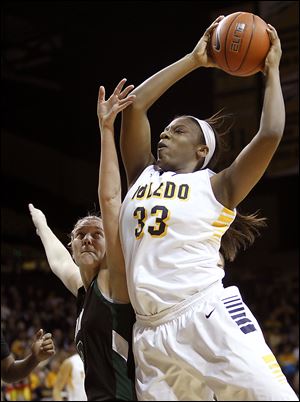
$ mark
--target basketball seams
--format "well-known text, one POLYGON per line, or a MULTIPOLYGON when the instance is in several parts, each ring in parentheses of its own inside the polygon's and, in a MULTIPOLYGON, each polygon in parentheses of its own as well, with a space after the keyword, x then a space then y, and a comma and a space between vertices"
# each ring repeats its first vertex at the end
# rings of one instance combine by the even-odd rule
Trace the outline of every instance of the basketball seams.
MULTIPOLYGON (((253 74, 254 71, 260 66, 261 62, 258 63, 252 68, 246 72, 240 75, 241 77, 245 77, 253 74)), ((257 23, 256 19, 260 18, 259 17, 255 15, 253 15, 254 20, 253 23, 254 28, 252 32, 254 35, 255 28, 256 30, 257 23)), ((251 45, 252 37, 251 35, 251 41, 250 39, 249 45, 251 45)), ((248 54, 248 50, 247 48, 247 52, 248 54)))

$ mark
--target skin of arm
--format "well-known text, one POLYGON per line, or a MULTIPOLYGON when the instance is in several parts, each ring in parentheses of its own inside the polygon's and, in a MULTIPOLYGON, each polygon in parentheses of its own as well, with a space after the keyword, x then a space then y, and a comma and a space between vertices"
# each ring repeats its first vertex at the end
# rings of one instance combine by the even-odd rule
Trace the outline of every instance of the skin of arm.
POLYGON ((61 391, 65 388, 69 381, 71 377, 72 370, 72 366, 69 360, 67 358, 62 364, 57 374, 57 376, 53 389, 53 400, 55 401, 59 401, 63 400, 61 393, 61 391))
POLYGON ((45 216, 43 212, 32 205, 34 204, 29 204, 29 210, 38 235, 40 238, 44 247, 49 265, 52 271, 64 284, 71 293, 75 296, 77 296, 78 289, 82 286, 82 281, 79 269, 73 260, 69 252, 66 248, 55 235, 49 227, 45 216))
POLYGON ((147 111, 160 96, 179 80, 191 72, 199 67, 216 67, 206 52, 207 45, 212 31, 225 16, 219 16, 208 28, 192 52, 152 76, 141 84, 131 93, 137 96, 134 103, 127 108, 122 113, 121 136, 120 146, 122 158, 126 171, 128 187, 131 187, 144 168, 153 163, 155 159, 151 152, 151 133, 150 126, 147 115, 147 111))
POLYGON ((129 105, 134 101, 135 97, 127 94, 133 89, 133 84, 121 91, 127 79, 123 79, 118 85, 111 96, 105 102, 105 90, 103 86, 100 86, 97 107, 97 112, 101 137, 101 149, 99 175, 98 193, 106 243, 106 260, 110 275, 110 285, 112 297, 122 302, 129 302, 129 298, 127 288, 124 260, 120 242, 119 231, 119 216, 121 204, 121 183, 118 160, 114 137, 114 122, 118 113, 129 105))
POLYGON ((230 166, 214 176, 211 180, 213 190, 218 201, 228 208, 233 209, 243 200, 263 175, 269 164, 279 144, 283 134, 285 123, 285 108, 280 81, 279 66, 281 55, 282 54, 280 41, 275 28, 270 25, 268 31, 271 42, 271 47, 265 61, 265 91, 262 111, 259 130, 251 141, 241 152, 230 166))
POLYGON ((28 356, 21 360, 15 360, 12 354, 1 360, 1 377, 4 381, 9 383, 19 381, 29 375, 32 370, 42 361, 47 359, 55 353, 55 349, 51 334, 49 333, 43 334, 43 330, 41 329, 35 334, 35 339, 33 343, 31 348, 31 352, 28 356))

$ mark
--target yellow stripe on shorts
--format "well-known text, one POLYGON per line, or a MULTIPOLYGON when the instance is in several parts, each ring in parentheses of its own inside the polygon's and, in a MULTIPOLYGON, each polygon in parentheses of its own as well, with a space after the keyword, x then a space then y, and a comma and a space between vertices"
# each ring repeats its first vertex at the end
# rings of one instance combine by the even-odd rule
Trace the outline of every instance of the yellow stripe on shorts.
POLYGON ((274 355, 273 354, 269 354, 262 357, 264 361, 268 366, 275 378, 281 383, 283 383, 287 381, 281 369, 279 364, 278 364, 274 355))

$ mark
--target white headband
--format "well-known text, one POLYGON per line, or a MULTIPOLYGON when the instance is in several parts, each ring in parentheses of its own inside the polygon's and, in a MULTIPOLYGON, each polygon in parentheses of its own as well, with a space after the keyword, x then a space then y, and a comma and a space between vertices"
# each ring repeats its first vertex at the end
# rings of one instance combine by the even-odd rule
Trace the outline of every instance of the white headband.
POLYGON ((209 163, 215 151, 216 145, 216 141, 214 132, 212 128, 206 121, 202 120, 199 119, 193 116, 190 116, 197 121, 203 133, 207 147, 208 147, 208 152, 205 158, 204 162, 202 166, 202 170, 209 163))

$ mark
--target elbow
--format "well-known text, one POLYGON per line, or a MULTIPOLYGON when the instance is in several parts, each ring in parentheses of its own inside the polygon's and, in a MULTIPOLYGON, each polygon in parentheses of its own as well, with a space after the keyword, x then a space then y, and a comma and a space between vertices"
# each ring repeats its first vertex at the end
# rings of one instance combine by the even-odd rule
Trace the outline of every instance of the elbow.
POLYGON ((274 115, 273 118, 264 119, 261 123, 259 132, 260 131, 264 137, 275 138, 280 139, 283 135, 285 127, 285 118, 276 118, 274 115))
POLYGON ((117 205, 121 205, 121 195, 120 191, 117 191, 116 193, 108 195, 105 195, 100 192, 99 195, 99 200, 101 208, 106 207, 111 208, 109 207, 114 207, 117 205))
POLYGON ((122 112, 124 114, 129 115, 133 113, 141 113, 146 112, 149 106, 148 105, 142 97, 136 96, 136 97, 133 103, 126 107, 122 112))
POLYGON ((270 137, 274 139, 276 142, 276 139, 279 143, 280 142, 283 136, 283 130, 279 131, 280 130, 275 130, 271 132, 270 133, 270 137))
POLYGON ((275 127, 262 128, 260 131, 261 135, 261 136, 272 141, 279 142, 281 139, 283 135, 284 130, 284 126, 281 127, 277 126, 275 127))

